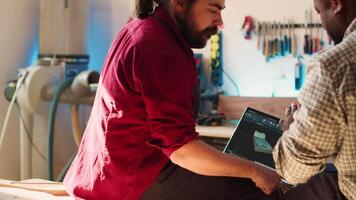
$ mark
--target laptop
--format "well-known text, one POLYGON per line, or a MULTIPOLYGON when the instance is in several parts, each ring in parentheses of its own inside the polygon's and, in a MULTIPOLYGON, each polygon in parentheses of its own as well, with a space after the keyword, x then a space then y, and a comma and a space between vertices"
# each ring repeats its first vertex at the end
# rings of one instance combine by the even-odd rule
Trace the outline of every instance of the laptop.
MULTIPOLYGON (((272 152, 274 147, 283 133, 283 132, 279 124, 280 119, 276 117, 270 115, 254 109, 247 107, 238 124, 232 136, 224 149, 224 153, 237 156, 263 165, 269 168, 275 169, 275 164, 273 158, 272 152)), ((281 192, 284 194, 296 186, 287 183, 286 181, 282 179, 280 186, 281 192)))
POLYGON ((282 136, 283 132, 279 124, 280 119, 278 118, 262 112, 248 107, 243 114, 232 136, 224 149, 224 153, 241 157, 245 159, 259 163, 270 168, 275 169, 275 165, 272 154, 273 148, 276 144, 281 136, 282 136))
MULTIPOLYGON (((223 152, 232 155, 238 156, 245 159, 258 163, 270 168, 275 169, 275 164, 273 158, 272 152, 274 147, 283 133, 283 132, 279 124, 280 119, 260 111, 247 107, 242 116, 233 134, 227 144, 223 152)), ((295 186, 288 184, 283 178, 281 184, 281 189, 283 193, 284 193, 293 188, 295 186)), ((326 165, 326 171, 330 173, 334 173, 338 172, 330 159, 326 165)))

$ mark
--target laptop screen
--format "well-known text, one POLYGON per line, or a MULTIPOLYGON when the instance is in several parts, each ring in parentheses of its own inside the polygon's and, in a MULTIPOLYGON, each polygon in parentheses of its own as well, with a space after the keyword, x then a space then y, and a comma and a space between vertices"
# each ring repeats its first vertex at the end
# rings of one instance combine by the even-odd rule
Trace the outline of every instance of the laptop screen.
POLYGON ((262 112, 255 110, 251 108, 247 108, 242 116, 238 125, 224 150, 225 153, 239 156, 248 160, 255 161, 272 168, 276 168, 275 167, 272 154, 273 148, 281 136, 283 132, 279 125, 279 118, 274 117, 262 112))

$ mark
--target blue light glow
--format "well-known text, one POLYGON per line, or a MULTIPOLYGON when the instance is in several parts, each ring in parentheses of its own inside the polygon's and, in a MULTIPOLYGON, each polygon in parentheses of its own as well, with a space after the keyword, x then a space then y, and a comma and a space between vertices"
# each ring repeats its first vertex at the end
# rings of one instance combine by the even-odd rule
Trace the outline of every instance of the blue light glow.
POLYGON ((30 52, 29 61, 29 63, 28 63, 30 66, 35 65, 38 55, 39 51, 39 47, 38 34, 36 34, 36 36, 33 41, 32 48, 30 52))
POLYGON ((112 40, 111 31, 111 27, 110 23, 111 21, 111 17, 110 13, 106 12, 98 12, 92 11, 89 17, 87 44, 88 49, 88 53, 90 57, 89 70, 95 70, 101 73, 102 66, 104 62, 107 52, 110 46, 112 40))

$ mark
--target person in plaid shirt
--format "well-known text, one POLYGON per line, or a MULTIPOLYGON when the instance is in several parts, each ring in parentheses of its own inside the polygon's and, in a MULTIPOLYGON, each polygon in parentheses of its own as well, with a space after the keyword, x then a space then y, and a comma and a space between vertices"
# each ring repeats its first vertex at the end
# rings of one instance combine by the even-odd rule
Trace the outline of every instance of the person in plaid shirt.
POLYGON ((318 54, 308 65, 306 82, 298 97, 299 104, 292 105, 286 112, 286 119, 281 121, 281 126, 285 132, 275 147, 273 154, 277 172, 290 183, 298 186, 285 194, 281 199, 347 199, 356 200, 356 194, 356 18, 356 0, 314 0, 315 9, 320 16, 323 26, 334 41, 336 45, 318 54), (332 159, 337 171, 332 173, 325 168, 328 159, 332 159))

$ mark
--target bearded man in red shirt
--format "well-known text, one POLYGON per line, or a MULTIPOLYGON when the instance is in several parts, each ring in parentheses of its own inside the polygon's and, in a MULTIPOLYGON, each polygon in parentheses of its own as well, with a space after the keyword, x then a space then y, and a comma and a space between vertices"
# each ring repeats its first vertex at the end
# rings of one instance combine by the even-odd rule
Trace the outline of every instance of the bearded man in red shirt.
POLYGON ((241 158, 224 154, 197 139, 198 134, 195 130, 195 111, 198 105, 199 85, 197 70, 191 48, 203 48, 211 36, 217 33, 218 27, 222 25, 221 11, 225 8, 225 0, 156 0, 136 0, 137 19, 133 20, 124 27, 113 42, 104 64, 92 112, 77 155, 65 179, 64 183, 69 193, 76 199, 116 199, 125 200, 148 199, 156 200, 163 199, 226 199, 273 199, 281 178, 273 171, 262 166, 241 158))

